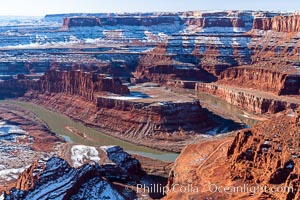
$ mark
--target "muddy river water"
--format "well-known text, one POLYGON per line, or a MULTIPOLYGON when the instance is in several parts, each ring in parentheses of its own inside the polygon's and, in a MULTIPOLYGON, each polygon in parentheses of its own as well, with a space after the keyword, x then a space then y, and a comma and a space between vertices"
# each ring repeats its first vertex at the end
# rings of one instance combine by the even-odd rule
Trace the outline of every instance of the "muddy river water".
MULTIPOLYGON (((105 134, 93 128, 85 126, 82 122, 75 121, 68 117, 62 114, 55 112, 49 110, 37 105, 29 103, 24 102, 12 101, 4 101, 7 103, 14 104, 34 113, 42 120, 47 124, 50 130, 59 135, 65 138, 66 141, 75 143, 79 144, 95 146, 112 145, 118 145, 124 148, 128 152, 133 154, 137 154, 152 158, 170 162, 174 161, 179 154, 165 152, 137 145, 127 142, 121 140, 105 134), (73 133, 72 129, 85 134, 86 137, 82 137, 82 135, 73 133), (71 129, 67 127, 72 127, 71 129)), ((225 110, 229 112, 239 118, 248 126, 254 125, 257 121, 250 118, 244 112, 233 106, 223 101, 211 96, 203 94, 198 94, 198 98, 203 102, 211 104, 216 107, 221 107, 225 110)))

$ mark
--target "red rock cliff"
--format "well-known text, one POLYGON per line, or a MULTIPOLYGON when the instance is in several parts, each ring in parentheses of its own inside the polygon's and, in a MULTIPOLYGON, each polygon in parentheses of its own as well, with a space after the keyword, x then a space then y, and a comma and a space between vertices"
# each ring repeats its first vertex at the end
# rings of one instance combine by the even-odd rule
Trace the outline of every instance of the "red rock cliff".
POLYGON ((295 108, 300 106, 300 101, 294 98, 284 97, 277 97, 279 96, 269 94, 269 93, 256 90, 248 89, 242 89, 242 88, 219 84, 215 84, 197 83, 196 86, 196 91, 202 92, 216 96, 222 99, 231 104, 239 107, 247 111, 261 114, 266 113, 272 114, 291 108, 295 108))
POLYGON ((89 27, 100 26, 101 24, 100 19, 95 17, 74 17, 72 18, 64 18, 63 21, 63 27, 67 28, 74 27, 89 27))
POLYGON ((255 18, 253 22, 253 27, 251 28, 255 29, 266 30, 271 30, 272 28, 272 19, 270 18, 255 18))
POLYGON ((281 193, 268 194, 271 199, 275 199, 275 195, 280 197, 283 199, 300 199, 300 194, 299 190, 300 186, 300 173, 299 175, 300 164, 298 158, 300 154, 299 149, 299 133, 298 135, 299 126, 298 122, 299 116, 299 111, 289 111, 288 113, 273 118, 258 125, 252 129, 240 131, 234 140, 228 152, 228 157, 230 160, 232 179, 240 179, 246 182, 252 182, 258 184, 270 186, 279 185, 287 187, 292 187, 294 191, 284 191, 281 193))
POLYGON ((199 27, 205 28, 212 27, 245 27, 245 23, 244 23, 243 19, 239 18, 228 18, 222 17, 224 18, 219 17, 217 18, 196 18, 188 19, 187 22, 188 25, 195 25, 199 27))
POLYGON ((39 87, 39 93, 63 93, 71 95, 77 95, 91 101, 94 100, 94 95, 99 92, 109 92, 119 94, 128 94, 129 90, 127 86, 122 85, 121 79, 115 78, 106 78, 102 75, 95 74, 78 70, 74 71, 66 71, 48 70, 45 74, 38 82, 39 87))
POLYGON ((289 15, 287 16, 276 16, 272 18, 267 18, 269 17, 263 18, 255 18, 253 24, 253 29, 267 30, 271 30, 279 32, 299 32, 300 30, 300 15, 289 15))
POLYGON ((246 88, 255 88, 264 91, 271 92, 278 95, 298 95, 300 87, 300 76, 265 68, 253 67, 237 67, 233 68, 229 68, 221 73, 219 83, 222 83, 232 85, 240 86, 246 88))
POLYGON ((248 200, 250 196, 252 200, 267 199, 284 199, 291 200, 300 198, 300 175, 299 170, 300 166, 299 157, 299 124, 300 110, 293 110, 286 113, 281 113, 274 117, 270 120, 260 123, 251 129, 245 129, 238 132, 234 139, 229 135, 223 137, 188 145, 183 150, 180 155, 176 160, 170 173, 168 186, 170 190, 164 199, 172 200, 175 199, 223 199, 248 200), (186 192, 180 192, 180 187, 189 188, 186 192), (224 188, 227 188, 225 192, 224 188))

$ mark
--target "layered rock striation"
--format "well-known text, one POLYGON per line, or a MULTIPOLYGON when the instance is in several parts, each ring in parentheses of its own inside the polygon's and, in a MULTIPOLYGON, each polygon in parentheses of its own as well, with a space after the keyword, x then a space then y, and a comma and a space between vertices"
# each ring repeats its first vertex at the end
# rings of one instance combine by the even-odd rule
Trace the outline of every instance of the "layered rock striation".
POLYGON ((128 94, 129 90, 126 86, 122 85, 122 81, 120 79, 107 77, 105 75, 101 75, 82 71, 79 70, 75 71, 64 71, 49 70, 45 74, 38 82, 39 87, 39 93, 63 93, 71 95, 77 95, 82 97, 93 102, 95 93, 108 92, 118 94, 128 94))
POLYGON ((277 95, 298 95, 300 91, 300 74, 298 75, 291 73, 264 68, 254 67, 234 67, 236 68, 231 68, 224 71, 220 74, 220 78, 218 83, 222 84, 233 85, 245 88, 253 88, 262 91, 271 92, 277 95))
MULTIPOLYGON (((295 111, 291 110, 291 112, 286 115, 275 117, 271 120, 260 124, 253 129, 240 131, 236 137, 228 151, 228 156, 230 160, 232 177, 235 179, 241 179, 246 182, 249 181, 259 184, 274 185, 278 184, 284 187, 291 187, 293 190, 283 192, 282 194, 278 193, 276 195, 286 199, 298 199, 300 194, 299 191, 299 155, 298 142, 299 138, 298 134, 299 126, 299 110, 295 111)), ((274 198, 272 193, 267 195, 274 198)))
POLYGON ((299 199, 299 147, 298 149, 299 137, 298 133, 299 127, 299 110, 292 110, 288 112, 281 113, 264 122, 260 123, 253 128, 240 130, 236 135, 227 135, 221 138, 215 138, 211 140, 189 145, 185 148, 175 162, 169 177, 169 191, 165 199, 249 199, 250 195, 252 199, 299 199), (185 192, 181 192, 179 188, 185 188, 185 192))
POLYGON ((209 84, 203 83, 196 83, 196 92, 202 92, 216 96, 222 99, 231 104, 239 107, 247 111, 256 113, 261 114, 267 113, 272 114, 291 108, 295 108, 299 107, 300 103, 299 98, 287 97, 281 97, 265 92, 259 90, 247 89, 242 89, 236 86, 231 86, 214 83, 209 84))
POLYGON ((130 89, 123 85, 121 80, 117 78, 106 77, 105 75, 96 74, 89 72, 85 72, 80 70, 66 71, 52 70, 48 70, 40 79, 36 80, 31 80, 27 79, 23 76, 19 76, 15 79, 11 79, 6 81, 0 82, 0 86, 1 90, 0 94, 2 98, 9 97, 17 97, 22 96, 28 91, 35 91, 38 93, 64 93, 70 95, 76 95, 81 97, 89 101, 93 101, 95 93, 99 93, 108 92, 118 94, 128 94, 130 89))
POLYGON ((278 32, 298 32, 300 31, 299 26, 300 20, 300 16, 299 14, 296 14, 292 15, 286 15, 288 16, 280 15, 272 17, 256 18, 255 17, 253 24, 253 29, 268 30, 272 30, 278 32))

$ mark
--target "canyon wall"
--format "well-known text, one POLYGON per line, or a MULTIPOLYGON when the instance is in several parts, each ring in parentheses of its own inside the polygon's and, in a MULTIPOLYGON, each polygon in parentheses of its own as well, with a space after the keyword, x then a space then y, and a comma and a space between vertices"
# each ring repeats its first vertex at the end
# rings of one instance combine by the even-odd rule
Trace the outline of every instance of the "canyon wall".
POLYGON ((104 92, 109 92, 117 94, 129 94, 129 90, 127 86, 122 85, 122 81, 120 79, 107 77, 104 75, 95 74, 78 70, 76 71, 66 71, 49 70, 45 74, 37 83, 40 87, 38 93, 63 93, 71 95, 77 95, 82 97, 93 102, 95 93, 104 92))
POLYGON ((299 155, 298 142, 299 144, 299 110, 293 110, 287 112, 278 114, 270 119, 260 123, 253 128, 240 130, 235 134, 230 134, 186 146, 176 160, 170 173, 168 185, 169 191, 164 200, 181 199, 221 199, 248 200, 250 195, 252 199, 299 199, 299 182, 300 178, 299 171, 300 164, 298 159, 299 155), (185 192, 181 192, 180 188, 185 188, 185 192))
POLYGON ((270 17, 260 18, 255 18, 253 24, 253 29, 268 30, 272 30, 278 32, 290 32, 288 33, 295 32, 299 32, 300 30, 299 26, 300 20, 300 15, 298 14, 294 14, 296 15, 286 15, 288 16, 281 15, 275 16, 271 18, 270 17))
POLYGON ((63 21, 63 27, 88 27, 99 26, 100 24, 100 20, 99 18, 87 17, 76 17, 72 18, 64 18, 63 21))
POLYGON ((207 116, 203 111, 198 101, 190 102, 169 102, 147 103, 139 103, 120 100, 114 100, 107 98, 98 97, 97 101, 97 105, 100 109, 96 120, 102 123, 102 127, 108 127, 113 130, 120 132, 129 136, 139 138, 153 136, 162 136, 168 133, 198 131, 209 126, 210 121, 207 116), (117 114, 117 110, 120 115, 121 113, 120 120, 116 124, 112 123, 117 114), (114 112, 106 109, 111 109, 115 110, 114 112), (104 122, 104 118, 110 124, 104 122))
POLYGON ((104 92, 109 92, 117 94, 128 94, 129 90, 127 86, 122 85, 122 81, 120 79, 107 77, 104 75, 100 75, 82 71, 78 70, 74 71, 68 71, 48 70, 40 79, 36 80, 32 80, 26 79, 25 75, 20 75, 16 78, 0 82, 0 86, 1 90, 0 95, 2 98, 9 97, 19 97, 24 95, 26 91, 31 90, 35 91, 39 93, 63 93, 71 95, 77 95, 90 101, 94 101, 94 94, 104 92))
POLYGON ((253 67, 237 67, 231 68, 226 70, 221 73, 218 83, 224 84, 233 85, 245 88, 253 88, 257 89, 261 91, 271 92, 277 95, 298 95, 300 91, 300 75, 289 74, 285 72, 265 68, 253 67))
POLYGON ((146 82, 167 83, 168 81, 181 80, 192 81, 199 80, 208 81, 212 79, 213 79, 211 75, 200 67, 195 66, 191 65, 192 66, 186 65, 186 66, 178 64, 179 65, 173 64, 168 65, 166 64, 158 64, 156 65, 149 66, 139 65, 139 66, 136 71, 134 75, 135 75, 136 82, 146 82))
POLYGON ((114 17, 99 17, 101 18, 95 17, 74 17, 64 18, 63 21, 63 27, 71 28, 72 27, 81 27, 106 26, 115 26, 119 25, 130 26, 151 26, 163 24, 169 24, 182 23, 179 17, 180 16, 153 16, 149 17, 131 16, 118 16, 114 17))
POLYGON ((300 178, 299 173, 299 160, 297 159, 299 155, 298 144, 299 136, 298 132, 299 128, 299 110, 293 111, 286 115, 282 115, 279 117, 274 117, 270 120, 260 124, 253 129, 240 131, 237 135, 228 151, 228 156, 230 160, 232 179, 240 179, 244 181, 250 181, 256 183, 269 185, 276 184, 287 187, 292 187, 293 190, 282 192, 282 194, 276 194, 287 199, 298 199, 300 194, 299 191, 299 182, 300 178))
POLYGON ((299 107, 300 103, 299 99, 289 98, 283 98, 273 95, 266 93, 259 92, 247 89, 243 89, 236 87, 229 87, 225 85, 216 84, 196 83, 196 91, 202 92, 216 96, 222 99, 231 104, 239 107, 247 111, 253 112, 258 114, 267 113, 273 114, 290 108, 294 108, 299 107))
POLYGON ((24 35, 13 34, 9 32, 3 32, 4 36, 9 36, 10 40, 5 40, 0 46, 5 48, 0 53, 2 57, 0 61, 0 71, 9 74, 13 71, 20 73, 42 73, 51 67, 51 61, 55 62, 59 65, 65 65, 61 69, 71 70, 74 63, 81 63, 86 66, 108 64, 111 69, 106 71, 126 77, 131 77, 138 66, 137 72, 149 70, 142 65, 138 65, 140 60, 144 58, 145 54, 154 57, 153 49, 163 43, 165 51, 160 54, 173 62, 158 62, 151 66, 156 71, 161 69, 159 73, 166 77, 162 80, 174 78, 182 79, 183 73, 185 78, 192 74, 192 78, 203 82, 203 71, 207 71, 211 76, 219 77, 220 73, 230 67, 259 63, 267 68, 273 66, 284 69, 286 65, 298 66, 298 38, 297 33, 298 13, 286 13, 246 11, 230 11, 218 12, 192 11, 190 12, 166 13, 127 13, 119 14, 113 13, 73 14, 50 15, 45 17, 45 21, 49 22, 53 16, 53 22, 65 18, 62 29, 57 28, 50 31, 45 31, 34 28, 24 35), (181 69, 189 65, 188 73, 181 69), (70 30, 63 29, 70 26, 70 30), (161 70, 163 65, 166 70, 161 70), (144 28, 139 30, 140 25, 144 28), (172 70, 169 65, 173 65, 172 70))

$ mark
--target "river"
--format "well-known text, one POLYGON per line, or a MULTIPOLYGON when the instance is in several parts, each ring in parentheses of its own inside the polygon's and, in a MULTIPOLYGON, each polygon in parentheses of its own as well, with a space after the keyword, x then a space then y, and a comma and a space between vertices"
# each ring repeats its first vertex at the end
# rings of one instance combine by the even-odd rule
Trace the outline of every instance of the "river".
POLYGON ((85 126, 82 122, 75 121, 68 117, 62 114, 55 112, 49 110, 37 105, 29 103, 10 100, 2 101, 2 102, 11 104, 19 106, 27 110, 32 112, 39 118, 47 124, 50 130, 58 135, 62 136, 66 141, 71 142, 78 144, 93 146, 116 145, 120 146, 129 153, 136 154, 155 159, 157 159, 169 162, 173 162, 177 158, 178 154, 160 151, 142 146, 137 145, 127 142, 121 140, 105 134, 95 129, 85 126), (65 127, 70 127, 74 128, 79 131, 86 134, 91 140, 86 139, 78 135, 73 133, 65 127))
MULTIPOLYGON (((1 101, 3 102, 19 106, 25 109, 34 113, 42 120, 47 124, 50 130, 59 135, 63 137, 66 141, 90 146, 117 145, 123 147, 128 153, 142 155, 150 158, 157 159, 169 162, 173 162, 177 158, 178 154, 174 153, 169 153, 137 145, 127 142, 121 140, 111 136, 109 136, 93 128, 85 126, 82 122, 75 121, 68 117, 62 114, 49 110, 37 105, 30 103, 10 100, 1 101), (71 127, 83 133, 85 133, 88 139, 86 139, 78 134, 72 133, 72 131, 65 127, 71 127)), ((241 120, 245 125, 251 127, 258 122, 257 120, 249 118, 247 114, 243 111, 215 97, 201 93, 197 94, 197 96, 201 102, 207 103, 216 108, 222 108, 226 112, 230 113, 241 120)))

